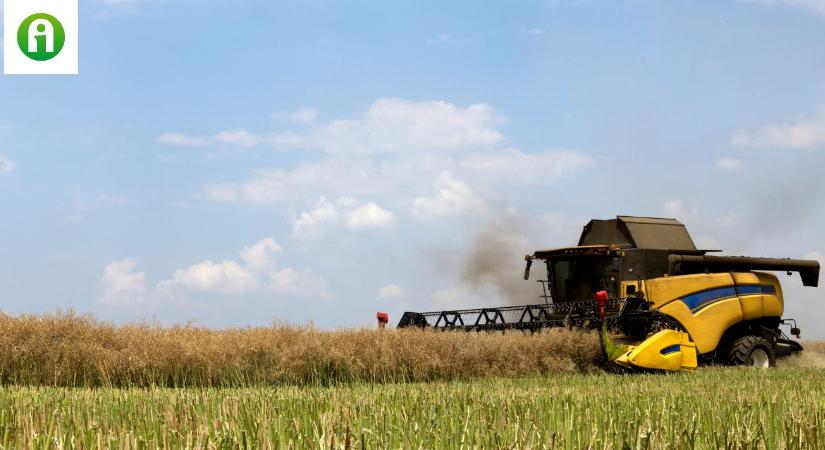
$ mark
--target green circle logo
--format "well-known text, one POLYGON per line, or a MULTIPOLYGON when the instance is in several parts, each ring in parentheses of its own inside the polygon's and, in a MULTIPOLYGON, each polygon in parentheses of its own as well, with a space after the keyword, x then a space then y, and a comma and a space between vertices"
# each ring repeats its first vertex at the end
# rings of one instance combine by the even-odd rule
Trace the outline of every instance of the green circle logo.
POLYGON ((17 37, 19 49, 29 58, 38 61, 45 61, 54 58, 62 49, 65 42, 65 33, 62 24, 54 17, 45 13, 37 13, 31 15, 24 20, 18 29, 17 37))

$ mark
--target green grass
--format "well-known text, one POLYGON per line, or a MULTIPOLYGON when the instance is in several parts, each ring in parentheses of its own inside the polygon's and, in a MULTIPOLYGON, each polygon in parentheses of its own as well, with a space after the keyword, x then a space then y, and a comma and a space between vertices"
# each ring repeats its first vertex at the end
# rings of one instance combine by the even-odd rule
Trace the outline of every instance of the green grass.
POLYGON ((0 432, 2 448, 472 448, 765 448, 825 448, 825 370, 788 367, 763 371, 750 369, 708 368, 692 373, 665 375, 566 375, 512 379, 482 379, 466 382, 402 384, 353 384, 334 387, 287 387, 227 389, 87 389, 32 387, 0 387, 0 432))

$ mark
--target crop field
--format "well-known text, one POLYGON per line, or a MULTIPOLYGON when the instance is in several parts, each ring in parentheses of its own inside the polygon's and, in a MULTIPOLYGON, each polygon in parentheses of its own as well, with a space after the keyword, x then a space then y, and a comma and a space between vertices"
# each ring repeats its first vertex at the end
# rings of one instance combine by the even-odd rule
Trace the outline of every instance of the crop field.
POLYGON ((86 389, 7 387, 0 390, 0 434, 3 448, 376 448, 616 448, 718 448, 771 449, 822 448, 825 443, 825 378, 818 369, 786 368, 764 371, 748 369, 710 368, 691 374, 661 375, 565 375, 507 379, 496 378, 465 381, 376 385, 363 383, 329 387, 200 388, 179 389, 86 389))
POLYGON ((149 324, 117 327, 71 314, 0 318, 0 448, 236 449, 279 448, 531 448, 770 449, 825 448, 825 343, 808 343, 806 352, 770 370, 718 367, 701 368, 694 373, 632 375, 607 373, 599 367, 598 344, 592 334, 562 330, 533 334, 411 332, 362 330, 320 331, 309 328, 283 327, 213 330, 191 326, 167 328, 149 324))

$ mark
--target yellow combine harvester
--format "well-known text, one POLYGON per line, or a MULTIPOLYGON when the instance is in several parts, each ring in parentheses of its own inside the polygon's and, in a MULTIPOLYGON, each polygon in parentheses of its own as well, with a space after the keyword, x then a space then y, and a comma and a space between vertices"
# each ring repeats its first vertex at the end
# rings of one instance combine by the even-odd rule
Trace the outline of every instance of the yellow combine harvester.
POLYGON ((801 345, 784 334, 780 328, 786 325, 797 339, 800 333, 794 320, 783 319, 784 303, 781 286, 773 271, 799 273, 805 286, 818 286, 819 266, 818 261, 709 255, 714 251, 697 249, 683 224, 671 219, 620 216, 610 220, 594 220, 586 225, 577 246, 536 252, 526 257, 525 279, 529 279, 531 266, 537 260, 545 263, 547 279, 539 280, 544 290, 544 304, 423 313, 405 312, 398 327, 413 326, 470 330, 536 329, 565 326, 602 329, 603 348, 608 359, 619 366, 631 369, 676 371, 694 369, 699 363, 716 362, 734 365, 773 366, 776 358, 802 350, 801 345))

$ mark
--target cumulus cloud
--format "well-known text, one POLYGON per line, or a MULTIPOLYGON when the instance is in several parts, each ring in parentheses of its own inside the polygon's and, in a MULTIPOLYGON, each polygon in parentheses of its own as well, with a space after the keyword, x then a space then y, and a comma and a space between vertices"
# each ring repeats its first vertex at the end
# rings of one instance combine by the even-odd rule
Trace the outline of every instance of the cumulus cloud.
MULTIPOLYGON (((244 147, 253 147, 263 144, 268 144, 279 148, 314 149, 333 155, 350 154, 367 155, 393 153, 407 153, 425 150, 439 152, 488 147, 501 141, 503 137, 496 127, 502 120, 489 105, 481 103, 462 108, 451 103, 440 101, 414 102, 396 98, 377 99, 361 117, 334 120, 322 126, 315 127, 306 134, 284 133, 272 133, 256 134, 244 130, 224 131, 210 137, 189 136, 181 133, 165 133, 157 139, 162 142, 175 145, 202 145, 212 142, 216 142, 244 147)), ((290 115, 291 120, 306 124, 312 123, 318 115, 315 110, 304 109, 290 115)))
MULTIPOLYGON (((262 207, 281 207, 292 224, 291 238, 307 241, 325 238, 340 232, 390 228, 410 216, 430 222, 446 221, 481 215, 500 202, 499 195, 530 186, 551 184, 596 166, 599 162, 586 152, 569 149, 555 149, 533 152, 498 147, 505 139, 496 126, 504 120, 491 106, 482 103, 466 106, 440 101, 416 102, 395 98, 376 100, 363 114, 311 126, 297 138, 301 152, 314 147, 324 155, 298 161, 290 167, 263 168, 253 171, 247 179, 213 182, 203 186, 201 194, 206 200, 262 207)), ((236 132, 227 141, 247 141, 248 145, 265 142, 260 136, 236 132)))
POLYGON ((293 220, 292 238, 306 240, 322 238, 331 228, 344 226, 348 229, 356 231, 371 229, 387 228, 393 226, 395 222, 395 216, 392 212, 385 209, 372 202, 364 203, 356 199, 348 197, 340 198, 334 203, 328 201, 322 196, 312 209, 298 214, 293 220))
POLYGON ((251 271, 235 261, 225 261, 217 263, 207 260, 183 269, 176 270, 171 280, 172 284, 183 287, 189 290, 200 292, 216 292, 229 295, 244 294, 254 289, 257 281, 251 271))
POLYGON ((456 179, 448 172, 444 171, 440 173, 433 187, 435 193, 430 197, 418 197, 413 200, 412 213, 415 217, 424 218, 470 215, 483 213, 486 208, 484 203, 475 197, 471 188, 464 182, 456 179))
POLYGON ((162 280, 152 289, 146 289, 145 273, 137 271, 137 262, 133 257, 108 264, 101 279, 102 293, 99 298, 100 303, 112 305, 125 305, 138 303, 145 300, 157 304, 170 300, 185 298, 191 294, 211 294, 232 297, 264 293, 277 293, 295 296, 324 298, 329 297, 326 281, 307 270, 298 270, 292 267, 278 267, 274 256, 283 250, 271 236, 239 251, 239 260, 226 260, 219 262, 207 260, 176 270, 170 278, 162 280))
POLYGON ((222 143, 235 145, 243 147, 254 147, 260 144, 260 139, 247 131, 243 130, 235 130, 233 131, 226 131, 218 133, 214 138, 217 141, 222 143))
POLYGON ((740 160, 735 158, 726 157, 717 159, 714 165, 714 169, 718 171, 735 172, 741 172, 744 168, 744 163, 740 160))
POLYGON ((248 181, 240 182, 212 183, 204 186, 203 193, 210 200, 222 202, 241 202, 256 205, 263 205, 293 201, 301 201, 322 196, 337 196, 370 194, 380 192, 385 176, 374 162, 367 160, 346 160, 334 159, 299 163, 295 168, 289 169, 278 168, 256 170, 248 181))
POLYGON ((354 230, 358 230, 370 228, 385 228, 393 225, 395 218, 393 213, 384 209, 373 203, 367 203, 356 208, 350 212, 347 218, 347 226, 354 230))
POLYGON ((10 173, 16 169, 17 165, 15 162, 9 159, 5 155, 0 155, 0 175, 6 175, 10 173))
POLYGON ((813 149, 821 147, 825 144, 825 105, 819 106, 815 115, 802 117, 790 122, 767 126, 755 131, 748 131, 743 129, 735 130, 729 141, 734 145, 746 147, 766 147, 800 149, 813 149))
POLYGON ((473 104, 463 109, 451 103, 440 101, 414 102, 396 98, 376 100, 363 117, 356 119, 336 120, 319 130, 316 139, 323 150, 333 154, 349 153, 364 154, 428 151, 447 151, 490 146, 501 141, 503 136, 495 127, 501 120, 488 104, 473 104))
POLYGON ((181 146, 201 146, 205 145, 209 142, 206 138, 195 136, 191 136, 179 133, 173 133, 170 132, 161 134, 156 140, 165 144, 181 146))
POLYGON ((463 168, 489 180, 504 181, 515 183, 531 184, 540 183, 552 183, 566 175, 571 175, 581 170, 593 167, 597 164, 594 158, 584 152, 569 150, 553 150, 536 153, 525 153, 515 149, 506 149, 502 151, 474 154, 463 159, 460 164, 463 168))
POLYGON ((145 273, 137 270, 137 260, 133 258, 128 258, 118 261, 114 261, 106 265, 101 281, 101 286, 102 292, 99 298, 100 303, 111 305, 134 303, 143 299, 146 290, 145 281, 145 273))
POLYGON ((300 213, 293 221, 292 237, 299 239, 311 239, 320 237, 327 226, 338 221, 339 215, 336 206, 322 197, 315 206, 314 209, 300 213))

